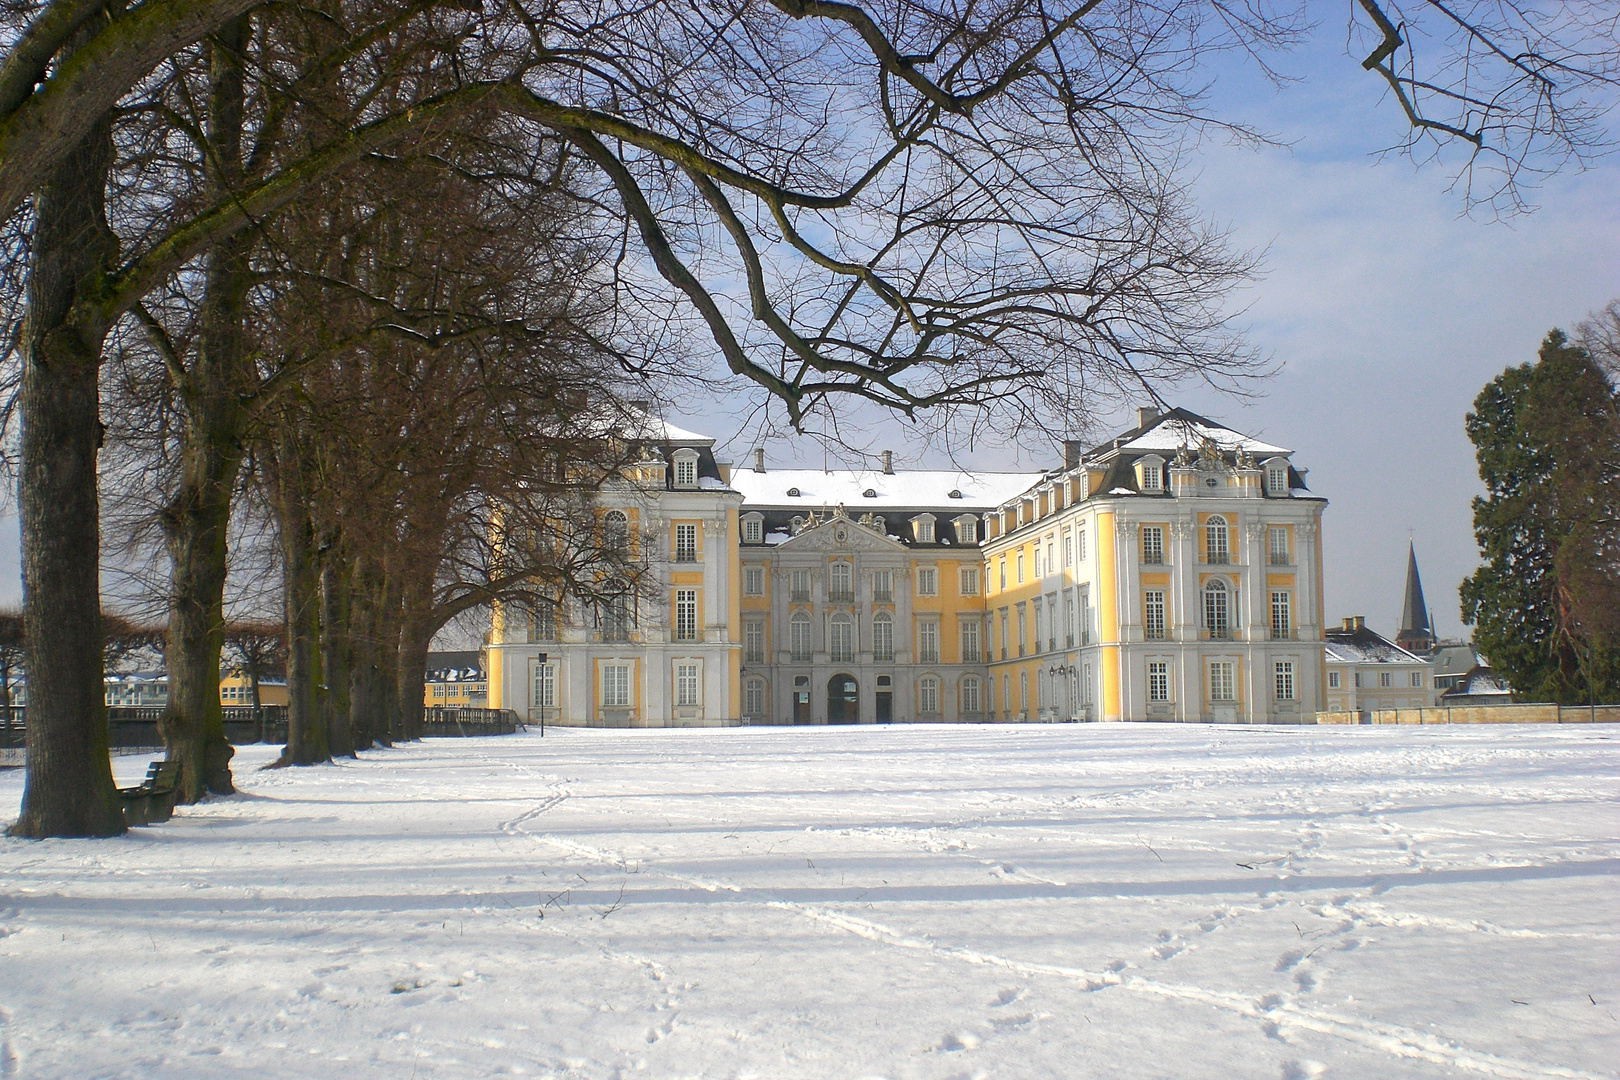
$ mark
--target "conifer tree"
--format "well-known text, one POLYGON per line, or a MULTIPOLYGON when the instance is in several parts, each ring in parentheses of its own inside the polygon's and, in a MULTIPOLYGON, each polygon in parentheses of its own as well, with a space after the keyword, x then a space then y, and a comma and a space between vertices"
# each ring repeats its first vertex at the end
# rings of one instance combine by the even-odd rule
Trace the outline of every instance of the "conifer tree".
POLYGON ((1508 369, 1484 388, 1465 422, 1488 494, 1474 500, 1474 524, 1483 564, 1461 587, 1463 620, 1475 627, 1475 644, 1521 699, 1577 704, 1620 701, 1620 457, 1620 396, 1588 350, 1554 329, 1544 340, 1536 363, 1508 369))

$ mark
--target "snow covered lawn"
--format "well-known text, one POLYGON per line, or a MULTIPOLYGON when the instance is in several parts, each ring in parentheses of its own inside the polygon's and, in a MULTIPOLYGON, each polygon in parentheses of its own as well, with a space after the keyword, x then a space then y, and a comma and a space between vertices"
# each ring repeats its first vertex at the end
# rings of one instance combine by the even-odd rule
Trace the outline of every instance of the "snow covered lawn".
MULTIPOLYGON (((0 1076, 427 1078, 498 1076, 848 1078, 1058 1077, 1211 1078, 1587 1077, 1620 1075, 1620 729, 1602 727, 1325 729, 1097 726, 589 731, 424 743, 337 766, 261 773, 272 748, 246 748, 237 756, 242 795, 191 809, 123 841, 0 842, 0 1076)), ((0 807, 16 807, 22 775, 0 773, 0 807)), ((120 780, 138 781, 146 759, 119 759, 120 780)))

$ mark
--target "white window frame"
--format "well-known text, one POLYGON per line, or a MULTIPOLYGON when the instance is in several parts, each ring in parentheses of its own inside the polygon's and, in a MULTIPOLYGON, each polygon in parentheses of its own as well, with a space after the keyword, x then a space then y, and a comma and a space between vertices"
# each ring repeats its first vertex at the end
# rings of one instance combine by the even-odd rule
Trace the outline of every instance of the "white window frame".
POLYGON ((983 712, 983 695, 981 678, 975 675, 966 675, 961 678, 959 689, 959 708, 961 713, 968 714, 977 714, 983 712))
POLYGON ((812 623, 807 615, 799 611, 789 621, 790 653, 794 663, 808 663, 812 661, 814 652, 812 623))
POLYGON ((762 664, 766 661, 765 634, 765 623, 761 620, 749 620, 744 622, 744 663, 762 664))
POLYGON ((1170 701, 1169 661, 1149 661, 1147 665, 1148 701, 1155 704, 1166 703, 1170 701))
POLYGON ((940 681, 937 676, 927 675, 920 678, 917 683, 917 699, 919 715, 938 715, 940 711, 940 681))
POLYGON ((1144 525, 1141 531, 1142 548, 1141 553, 1141 562, 1146 565, 1163 565, 1165 561, 1163 537, 1164 530, 1162 526, 1156 525, 1144 525))
POLYGON ((750 677, 744 681, 743 696, 743 712, 746 717, 758 718, 765 716, 766 685, 763 679, 756 677, 750 677))
POLYGON ((981 638, 981 623, 978 616, 967 616, 959 619, 959 631, 960 663, 982 663, 981 638))
POLYGON ((873 602, 892 603, 894 599, 893 580, 893 571, 887 569, 873 570, 872 579, 873 602))
POLYGON ((702 664, 698 659, 689 661, 676 661, 675 666, 675 703, 677 708, 694 708, 702 705, 702 693, 701 688, 702 664))
POLYGON ((1277 661, 1274 665, 1274 691, 1278 701, 1297 701, 1297 690, 1295 672, 1295 664, 1291 661, 1277 661))
POLYGON ((557 664, 553 661, 535 664, 531 681, 530 708, 556 708, 557 672, 557 664))
POLYGON ((880 663, 889 663, 894 661, 894 619, 888 612, 880 612, 873 617, 872 626, 873 648, 873 661, 880 663))
POLYGON ((674 487, 684 489, 696 488, 698 480, 698 452, 688 449, 676 450, 672 456, 674 465, 674 487))
POLYGON ((933 664, 939 662, 939 625, 936 619, 919 619, 917 623, 918 655, 917 663, 933 664))
POLYGON ((1164 640, 1167 635, 1167 590, 1163 588, 1151 588, 1144 590, 1143 610, 1144 624, 1144 637, 1148 640, 1164 640))
POLYGON ((837 612, 830 616, 828 622, 828 648, 831 662, 843 664, 854 662, 856 648, 854 622, 849 613, 837 612))
POLYGON ((979 595, 980 568, 976 566, 966 566, 959 569, 959 592, 961 596, 970 597, 979 595))
POLYGON ((674 639, 678 641, 698 641, 698 590, 694 588, 677 588, 675 592, 675 600, 674 639))
POLYGON ((919 567, 916 572, 917 588, 917 596, 938 596, 938 574, 937 567, 919 567))
POLYGON ((690 563, 698 561, 698 528, 696 523, 677 523, 674 528, 674 537, 675 541, 674 560, 679 563, 690 563))
POLYGON ((763 542, 763 516, 756 514, 744 515, 742 522, 742 538, 745 543, 756 544, 763 542))
POLYGON ((1209 694, 1211 702, 1230 703, 1236 701, 1236 663, 1232 661, 1211 661, 1208 665, 1209 694))
POLYGON ((743 595, 751 597, 763 596, 765 592, 764 582, 765 576, 765 567, 744 567, 744 582, 743 595))
POLYGON ((631 704, 630 683, 630 664, 622 662, 603 663, 600 668, 600 700, 602 708, 629 708, 631 704))

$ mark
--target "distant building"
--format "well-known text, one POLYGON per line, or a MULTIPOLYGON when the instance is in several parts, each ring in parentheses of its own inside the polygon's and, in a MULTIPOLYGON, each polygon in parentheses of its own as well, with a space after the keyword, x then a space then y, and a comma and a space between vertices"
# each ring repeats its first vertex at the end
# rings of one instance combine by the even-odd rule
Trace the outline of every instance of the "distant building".
POLYGON ((1326 690, 1327 712, 1366 712, 1383 709, 1430 707, 1437 703, 1431 665, 1427 658, 1404 648, 1367 627, 1362 615, 1343 619, 1342 627, 1326 630, 1326 690))
MULTIPOLYGON (((226 671, 220 682, 220 696, 222 706, 235 708, 252 707, 254 703, 252 681, 246 673, 236 669, 226 671)), ((260 706, 286 706, 288 702, 288 687, 284 679, 261 677, 258 684, 260 706)))
POLYGON ((146 671, 107 676, 104 681, 104 700, 107 707, 130 708, 134 707, 157 708, 166 707, 169 697, 168 677, 166 673, 146 671))
POLYGON ((1431 656, 1439 705, 1456 707, 1485 705, 1508 704, 1512 702, 1511 688, 1493 673, 1488 662, 1470 644, 1459 642, 1443 642, 1436 647, 1431 656))
POLYGON ((436 651, 428 653, 424 685, 424 706, 485 707, 488 699, 488 680, 482 655, 478 650, 461 651, 436 651))

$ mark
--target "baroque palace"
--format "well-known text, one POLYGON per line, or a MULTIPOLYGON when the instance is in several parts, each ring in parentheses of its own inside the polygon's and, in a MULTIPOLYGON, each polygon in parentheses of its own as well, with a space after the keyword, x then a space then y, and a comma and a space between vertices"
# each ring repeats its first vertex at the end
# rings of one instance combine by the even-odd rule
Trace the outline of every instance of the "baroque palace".
POLYGON ((489 704, 535 720, 582 727, 983 721, 1152 720, 1257 722, 1307 719, 1323 706, 1324 668, 1320 519, 1326 500, 1309 496, 1289 450, 1261 442, 1189 412, 1138 410, 1137 426, 1090 450, 1067 442, 1062 467, 1034 474, 893 470, 886 452, 882 470, 768 470, 760 450, 749 469, 716 462, 711 438, 652 421, 643 457, 598 499, 603 532, 623 535, 653 585, 615 605, 536 614, 496 608, 488 651, 489 704))

